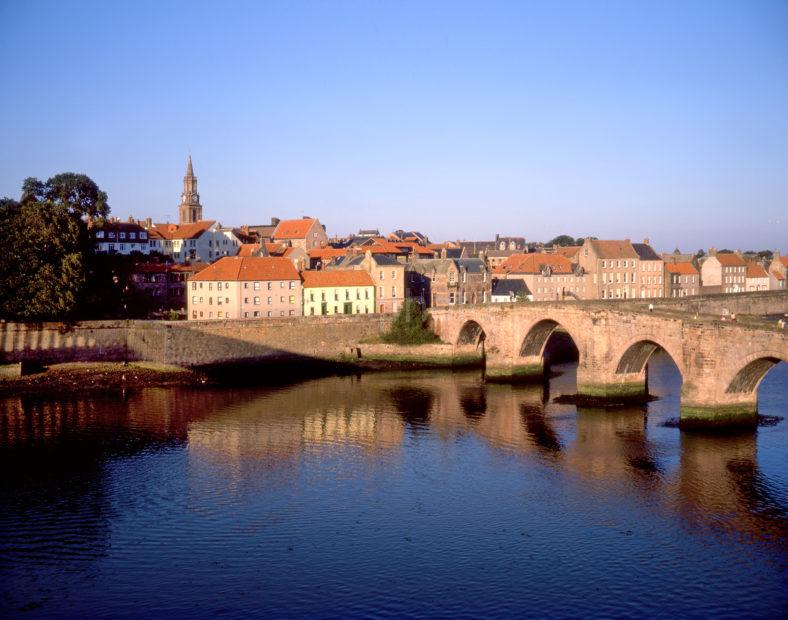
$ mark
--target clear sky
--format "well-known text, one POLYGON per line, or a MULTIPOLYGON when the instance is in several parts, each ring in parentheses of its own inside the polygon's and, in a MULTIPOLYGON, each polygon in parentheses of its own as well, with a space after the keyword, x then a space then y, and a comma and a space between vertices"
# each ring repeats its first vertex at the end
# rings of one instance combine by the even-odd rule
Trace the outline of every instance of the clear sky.
POLYGON ((22 179, 70 171, 87 173, 108 193, 113 214, 175 221, 187 154, 191 151, 206 217, 230 225, 267 222, 270 217, 318 216, 332 234, 345 234, 361 228, 415 228, 436 240, 492 238, 496 232, 542 241, 559 234, 638 239, 648 236, 658 250, 709 248, 788 248, 788 0, 508 2, 480 1, 238 2, 50 2, 0 0, 0 196, 18 197, 22 179))

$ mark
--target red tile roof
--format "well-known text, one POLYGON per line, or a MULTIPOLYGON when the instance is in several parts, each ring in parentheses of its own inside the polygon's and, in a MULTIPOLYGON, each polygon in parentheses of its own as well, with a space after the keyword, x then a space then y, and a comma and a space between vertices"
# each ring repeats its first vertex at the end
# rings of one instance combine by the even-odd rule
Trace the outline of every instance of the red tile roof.
POLYGON ((314 248, 308 251, 308 254, 311 259, 328 259, 345 256, 347 254, 347 250, 338 248, 327 247, 323 248, 314 248))
POLYGON ((618 259, 639 258, 633 247, 631 242, 626 240, 591 240, 590 242, 599 259, 618 259))
POLYGON ((746 277, 749 278, 765 278, 769 276, 762 266, 757 263, 753 262, 747 262, 746 277))
POLYGON ((723 266, 746 266, 746 263, 742 257, 734 253, 719 253, 714 256, 720 263, 723 266))
POLYGON ((237 256, 242 257, 248 257, 258 255, 261 249, 260 244, 258 243, 252 243, 250 244, 241 244, 237 256))
POLYGON ((665 263, 665 267, 667 271, 674 274, 689 275, 698 275, 699 272, 691 262, 671 262, 669 263, 665 263))
POLYGON ((277 257, 239 257, 223 257, 190 279, 200 281, 252 281, 281 280, 299 280, 299 275, 293 264, 289 259, 277 257))
POLYGON ((780 258, 780 262, 781 262, 783 266, 788 268, 788 256, 781 256, 780 258))
POLYGON ((296 220, 281 220, 272 234, 272 239, 305 239, 310 229, 316 220, 312 218, 305 218, 296 220))
POLYGON ((555 253, 559 254, 565 257, 570 259, 576 256, 579 250, 580 250, 580 246, 559 246, 554 249, 555 253))
POLYGON ((282 256, 287 248, 288 247, 280 243, 264 242, 265 247, 269 255, 274 256, 282 256))
POLYGON ((359 270, 332 270, 330 271, 306 271, 302 273, 303 283, 304 288, 334 287, 343 286, 374 286, 374 282, 367 272, 359 270))
POLYGON ((771 270, 771 275, 775 277, 778 281, 784 280, 786 278, 780 272, 773 270, 772 272, 771 270))
POLYGON ((542 266, 550 266, 553 274, 571 274, 573 266, 569 259, 559 254, 537 253, 530 253, 528 254, 512 254, 502 263, 496 273, 508 274, 509 273, 517 273, 536 274, 541 273, 542 266))
POLYGON ((149 235, 153 237, 170 240, 177 239, 193 239, 198 237, 211 227, 216 222, 211 220, 203 220, 194 223, 181 225, 168 223, 155 223, 152 228, 148 229, 149 235))

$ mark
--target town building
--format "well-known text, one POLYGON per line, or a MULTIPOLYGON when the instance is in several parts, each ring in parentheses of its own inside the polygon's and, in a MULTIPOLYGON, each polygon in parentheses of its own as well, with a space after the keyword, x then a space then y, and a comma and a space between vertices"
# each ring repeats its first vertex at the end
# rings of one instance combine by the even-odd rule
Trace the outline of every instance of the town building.
POLYGON ((510 303, 518 301, 533 301, 533 297, 523 279, 494 279, 492 284, 491 299, 492 303, 510 303))
POLYGON ((185 264, 163 263, 141 263, 135 265, 131 277, 135 289, 148 297, 150 302, 150 310, 154 313, 162 313, 166 311, 174 310, 186 312, 187 302, 187 280, 205 269, 207 265, 200 263, 185 264))
POLYGON ((222 229, 217 222, 210 220, 204 220, 193 223, 180 225, 168 223, 155 223, 147 230, 149 237, 151 252, 157 252, 179 263, 196 261, 210 263, 222 257, 235 256, 242 245, 231 229, 222 229))
POLYGON ((703 292, 710 293, 736 293, 745 291, 746 281, 746 263, 742 257, 735 253, 719 253, 712 247, 700 268, 703 292))
POLYGON ((637 288, 639 292, 639 297, 648 299, 664 297, 666 285, 664 281, 665 275, 664 260, 653 249, 649 243, 649 239, 647 238, 641 243, 633 243, 632 246, 638 256, 640 274, 637 288))
POLYGON ((326 271, 307 271, 302 273, 303 283, 303 307, 305 316, 318 316, 342 314, 372 314, 375 310, 375 286, 369 274, 361 270, 328 270, 326 271))
POLYGON ((746 266, 745 277, 745 291, 748 292, 770 290, 770 280, 769 275, 767 272, 761 265, 754 261, 748 261, 746 266))
POLYGON ((480 258, 486 262, 488 269, 492 270, 498 267, 510 256, 514 254, 523 253, 527 251, 526 240, 522 237, 516 237, 502 236, 496 234, 495 240, 487 241, 458 241, 457 244, 461 251, 461 258, 480 258))
POLYGON ((408 294, 406 264, 387 254, 374 254, 369 250, 363 255, 349 255, 336 263, 336 267, 328 267, 344 270, 363 270, 370 275, 376 288, 375 303, 377 313, 396 313, 401 309, 408 294))
POLYGON ((640 259, 630 240, 602 240, 586 238, 580 250, 577 254, 577 262, 591 278, 591 282, 586 287, 586 299, 622 299, 639 297, 639 265, 640 259))
POLYGON ((94 244, 95 252, 100 253, 129 255, 133 253, 148 255, 150 251, 148 232, 131 217, 129 222, 120 222, 116 220, 109 220, 98 226, 91 227, 90 232, 94 244))
POLYGON ((580 265, 571 262, 568 258, 556 253, 531 253, 527 254, 515 254, 509 257, 493 274, 498 280, 523 280, 529 292, 529 301, 553 301, 567 299, 584 299, 588 293, 593 291, 593 287, 588 284, 588 276, 580 265))
POLYGON ((770 283, 770 290, 786 290, 786 278, 788 275, 788 256, 782 256, 779 251, 775 251, 771 262, 768 267, 770 283))
POLYGON ((291 260, 283 257, 223 257, 188 280, 188 318, 192 320, 254 318, 296 316, 302 315, 302 288, 301 279, 291 260))
POLYGON ((301 219, 289 220, 280 220, 272 235, 272 241, 294 247, 299 247, 306 252, 314 248, 326 247, 328 240, 324 227, 317 218, 305 217, 301 219))
POLYGON ((476 257, 466 259, 441 259, 413 260, 407 265, 408 297, 417 298, 424 307, 441 307, 460 304, 486 303, 490 301, 492 284, 489 270, 484 262, 476 257))
POLYGON ((696 295, 700 294, 700 273, 693 263, 688 261, 670 261, 665 263, 664 267, 665 271, 665 296, 675 298, 696 295))

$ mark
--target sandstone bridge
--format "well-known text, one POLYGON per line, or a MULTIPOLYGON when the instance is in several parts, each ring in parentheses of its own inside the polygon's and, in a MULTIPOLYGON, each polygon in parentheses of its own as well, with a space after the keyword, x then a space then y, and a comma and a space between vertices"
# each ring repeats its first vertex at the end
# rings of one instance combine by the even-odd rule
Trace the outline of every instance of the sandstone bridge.
MULTIPOLYGON (((577 387, 579 396, 613 400, 645 394, 648 359, 660 348, 670 354, 683 378, 681 417, 686 423, 724 423, 755 419, 758 385, 770 368, 781 361, 788 361, 788 330, 778 329, 776 317, 788 312, 788 292, 765 292, 656 301, 653 311, 638 301, 573 301, 549 303, 464 305, 432 311, 434 329, 445 344, 398 348, 393 357, 414 361, 428 349, 450 361, 481 353, 488 379, 508 380, 544 374, 545 347, 557 329, 569 335, 578 349, 577 387)), ((259 365, 261 374, 287 363, 295 365, 292 375, 299 377, 299 365, 314 360, 324 363, 347 362, 349 349, 370 360, 376 345, 366 344, 390 327, 391 315, 351 316, 209 321, 108 321, 32 324, 0 323, 0 364, 33 362, 46 364, 74 361, 124 361, 143 360, 165 365, 198 368, 239 363, 259 365)))
POLYGON ((454 344, 457 354, 482 351, 488 379, 506 380, 543 375, 546 344, 555 331, 564 330, 578 349, 577 390, 580 397, 611 399, 632 398, 646 393, 646 369, 650 357, 660 348, 670 355, 682 376, 681 417, 684 424, 727 423, 752 420, 757 410, 757 387, 769 369, 781 361, 788 361, 788 337, 785 329, 778 328, 776 316, 788 312, 788 293, 690 298, 680 301, 658 300, 652 311, 644 303, 570 302, 468 306, 434 310, 432 314, 436 333, 445 341, 454 344))

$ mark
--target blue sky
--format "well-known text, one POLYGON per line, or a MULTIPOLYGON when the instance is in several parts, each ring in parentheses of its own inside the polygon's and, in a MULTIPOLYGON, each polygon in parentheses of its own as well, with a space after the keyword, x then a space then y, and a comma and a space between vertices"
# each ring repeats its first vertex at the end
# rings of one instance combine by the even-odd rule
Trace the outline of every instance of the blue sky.
POLYGON ((709 247, 788 249, 788 4, 785 0, 614 2, 457 2, 37 2, 0 0, 0 195, 18 197, 22 179, 70 171, 88 173, 109 195, 113 215, 175 220, 187 155, 191 151, 206 216, 226 224, 259 223, 278 217, 318 216, 334 235, 363 228, 417 228, 436 240, 490 238, 497 232, 544 240, 561 233, 637 239, 648 236, 659 250, 709 247))

